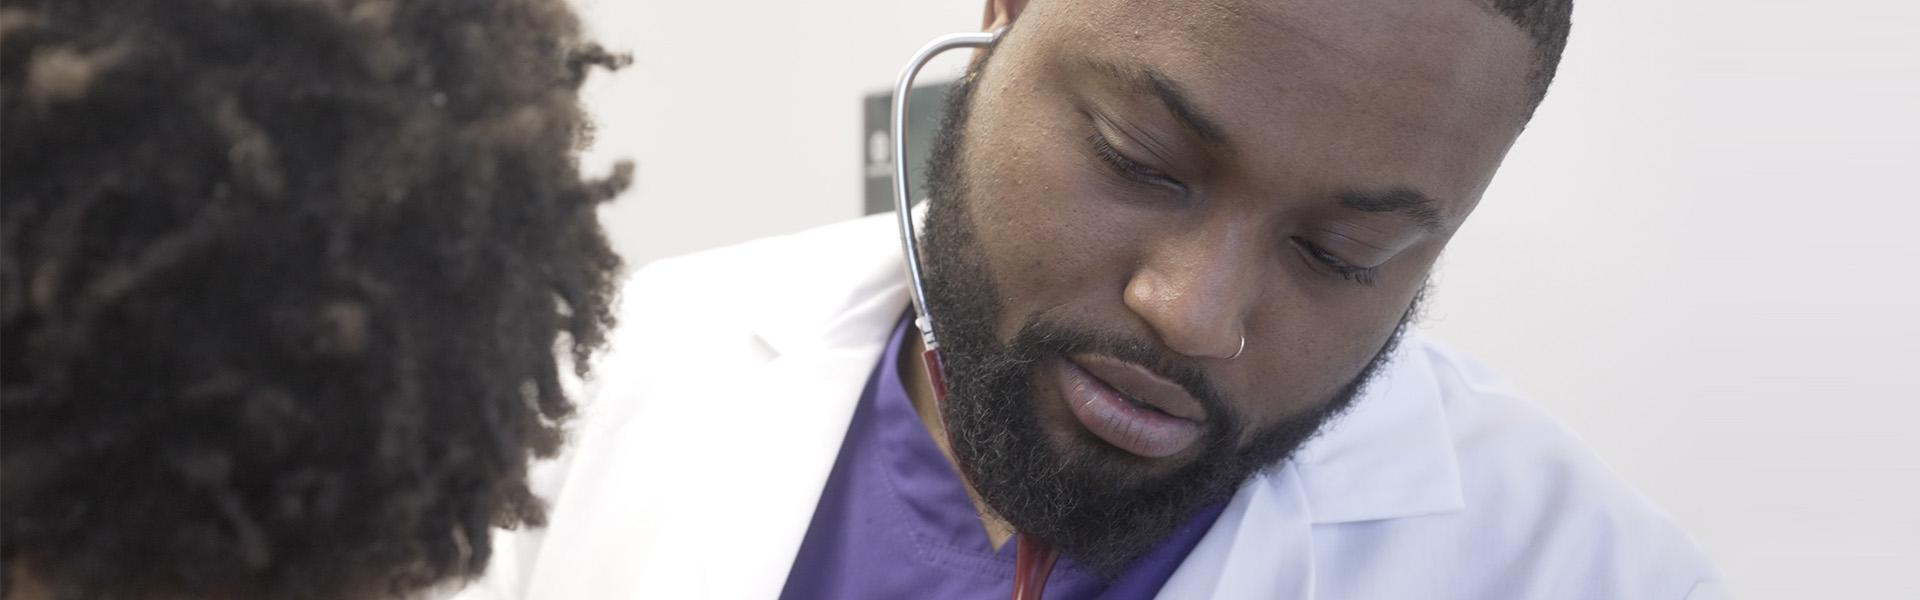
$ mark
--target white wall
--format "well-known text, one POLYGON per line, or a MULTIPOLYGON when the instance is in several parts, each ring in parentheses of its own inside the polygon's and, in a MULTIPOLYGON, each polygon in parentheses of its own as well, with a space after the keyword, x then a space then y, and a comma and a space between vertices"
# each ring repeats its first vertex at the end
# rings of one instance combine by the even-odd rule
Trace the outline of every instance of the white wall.
MULTIPOLYGON (((1553 93, 1443 264, 1428 327, 1508 374, 1582 435, 1623 475, 1672 512, 1709 548, 1742 599, 1920 598, 1920 394, 1905 377, 1920 369, 1920 182, 1920 4, 1893 0, 1790 2, 1779 0, 1587 0, 1577 8, 1575 33, 1553 93)), ((590 86, 602 133, 589 168, 621 155, 639 161, 638 189, 606 213, 620 249, 633 263, 855 216, 861 200, 859 99, 889 85, 907 54, 935 34, 978 27, 980 1, 672 2, 581 0, 600 37, 637 55, 634 68, 590 86)))
MULTIPOLYGON (((595 108, 599 141, 585 162, 590 170, 621 156, 638 162, 635 189, 603 214, 620 250, 634 263, 841 220, 861 214, 863 173, 862 99, 867 93, 891 88, 905 59, 929 38, 955 30, 978 29, 984 4, 967 1, 820 0, 801 2, 773 0, 663 2, 655 0, 577 0, 590 27, 607 46, 632 52, 636 63, 616 75, 591 80, 586 94, 595 108)), ((930 69, 922 78, 956 73, 961 60, 955 58, 950 69, 930 69)))
POLYGON ((1804 2, 1714 0, 1698 2, 1585 2, 1576 8, 1576 29, 1557 88, 1447 256, 1432 328, 1501 368, 1582 434, 1616 469, 1675 514, 1708 547, 1743 598, 1920 598, 1920 392, 1911 378, 1920 366, 1920 186, 1920 8, 1902 1, 1804 2))

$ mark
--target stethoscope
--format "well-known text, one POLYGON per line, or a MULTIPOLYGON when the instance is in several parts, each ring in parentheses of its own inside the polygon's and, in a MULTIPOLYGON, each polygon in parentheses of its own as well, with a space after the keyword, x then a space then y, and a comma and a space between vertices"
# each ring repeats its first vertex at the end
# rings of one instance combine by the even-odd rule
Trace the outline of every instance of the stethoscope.
MULTIPOLYGON (((928 310, 914 222, 910 207, 906 154, 907 142, 908 98, 913 81, 922 67, 934 57, 948 50, 959 48, 984 48, 994 45, 1004 34, 1005 27, 988 32, 948 34, 935 39, 917 51, 902 72, 892 98, 890 131, 892 139, 893 175, 893 192, 903 251, 905 255, 916 324, 925 348, 922 357, 944 421, 947 387, 933 320, 928 310)), ((1039 600, 1058 555, 1057 550, 1050 544, 1025 533, 1018 533, 1016 544, 1016 566, 1013 600, 1039 600)))

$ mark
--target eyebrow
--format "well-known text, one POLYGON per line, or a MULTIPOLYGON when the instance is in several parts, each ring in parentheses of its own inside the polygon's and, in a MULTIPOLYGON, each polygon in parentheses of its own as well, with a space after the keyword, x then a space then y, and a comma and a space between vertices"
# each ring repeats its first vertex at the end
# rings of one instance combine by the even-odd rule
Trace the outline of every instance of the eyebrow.
POLYGON ((1390 212, 1400 214, 1428 232, 1437 232, 1441 225, 1441 214, 1436 201, 1416 190, 1402 187, 1378 191, 1350 191, 1342 193, 1338 196, 1341 206, 1355 210, 1378 213, 1390 212))
POLYGON ((1158 97, 1169 112, 1187 129, 1206 142, 1217 145, 1229 145, 1227 135, 1216 119, 1210 117, 1198 109, 1180 84, 1153 67, 1130 67, 1095 59, 1083 59, 1084 66, 1137 90, 1147 91, 1158 97))

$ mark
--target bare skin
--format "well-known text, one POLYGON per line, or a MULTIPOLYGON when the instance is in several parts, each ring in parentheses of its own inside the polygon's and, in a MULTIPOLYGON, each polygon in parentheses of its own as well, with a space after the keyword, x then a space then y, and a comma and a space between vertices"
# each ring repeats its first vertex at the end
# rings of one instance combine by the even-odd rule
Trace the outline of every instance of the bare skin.
MULTIPOLYGON (((1032 315, 1068 316, 1132 333, 1197 362, 1253 431, 1318 407, 1356 375, 1390 335, 1448 241, 1473 209, 1525 122, 1533 47, 1525 32, 1471 0, 1309 0, 1265 1, 993 0, 987 6, 987 29, 1014 24, 979 82, 961 160, 972 200, 966 206, 1005 306, 996 334, 1005 341, 1032 315)), ((1069 409, 1046 366, 1034 382, 1039 419, 1055 445, 1093 444, 1069 409)), ((916 341, 900 359, 922 421, 952 461, 916 341)), ((1197 448, 1142 462, 1146 474, 1166 473, 1193 459, 1197 448)), ((996 549, 1014 532, 975 499, 996 549)))

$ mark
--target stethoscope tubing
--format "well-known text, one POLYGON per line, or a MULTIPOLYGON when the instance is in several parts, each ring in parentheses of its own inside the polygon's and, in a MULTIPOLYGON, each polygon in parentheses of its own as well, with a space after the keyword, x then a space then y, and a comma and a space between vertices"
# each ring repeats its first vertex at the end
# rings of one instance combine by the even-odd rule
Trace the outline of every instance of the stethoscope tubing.
MULTIPOLYGON (((957 48, 985 48, 997 43, 1006 29, 998 28, 990 32, 950 34, 938 37, 918 50, 903 70, 892 96, 890 129, 892 146, 894 200, 917 325, 925 348, 922 354, 937 403, 942 406, 941 419, 944 425, 947 387, 933 321, 928 309, 909 190, 907 148, 908 101, 914 79, 927 62, 945 51, 957 48)), ((1014 600, 1039 600, 1058 556, 1057 548, 1034 537, 1020 532, 1017 539, 1016 570, 1013 593, 1014 600)))
POLYGON ((916 52, 901 73, 892 97, 890 131, 893 165, 893 193, 903 252, 905 256, 912 302, 916 316, 916 325, 922 336, 923 343, 928 352, 939 349, 932 318, 928 310, 915 225, 911 210, 912 200, 909 196, 908 162, 907 157, 909 98, 913 82, 922 68, 937 55, 956 48, 985 48, 997 42, 1006 29, 999 28, 989 32, 971 32, 947 34, 930 41, 916 52))

